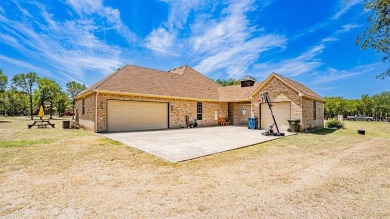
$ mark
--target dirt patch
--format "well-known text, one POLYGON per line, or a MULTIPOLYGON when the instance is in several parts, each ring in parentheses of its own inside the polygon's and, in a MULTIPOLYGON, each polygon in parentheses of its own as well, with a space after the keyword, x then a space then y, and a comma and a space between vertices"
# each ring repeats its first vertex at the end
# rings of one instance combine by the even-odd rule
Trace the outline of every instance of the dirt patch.
POLYGON ((34 130, 27 130, 23 121, 14 121, 13 126, 0 126, 1 131, 9 129, 21 130, 8 136, 0 136, 0 141, 16 141, 47 138, 52 140, 23 147, 14 147, 0 148, 0 194, 0 217, 13 218, 32 217, 36 218, 69 217, 75 218, 86 217, 100 217, 205 218, 213 218, 314 217, 333 217, 386 218, 390 217, 390 146, 390 136, 381 130, 389 130, 381 123, 370 123, 369 131, 366 136, 356 135, 357 123, 347 123, 347 129, 325 134, 301 134, 263 144, 176 164, 167 163, 153 156, 106 139, 89 132, 56 129, 34 130))

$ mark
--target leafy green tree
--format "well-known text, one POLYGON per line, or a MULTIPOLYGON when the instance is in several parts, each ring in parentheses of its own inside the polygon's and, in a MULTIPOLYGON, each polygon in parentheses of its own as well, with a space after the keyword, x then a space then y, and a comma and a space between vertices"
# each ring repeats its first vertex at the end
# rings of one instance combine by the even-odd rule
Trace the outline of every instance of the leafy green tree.
POLYGON ((4 100, 4 113, 12 116, 19 115, 25 111, 28 107, 28 95, 22 92, 12 89, 3 93, 5 97, 4 100))
POLYGON ((13 76, 12 81, 13 86, 20 89, 20 90, 28 95, 29 95, 30 105, 30 112, 31 120, 33 120, 33 89, 37 82, 38 78, 39 78, 35 72, 30 72, 26 74, 23 73, 19 74, 13 76))
POLYGON ((238 85, 241 83, 241 80, 237 79, 230 78, 226 80, 224 79, 217 79, 216 82, 221 85, 223 86, 227 86, 238 85))
POLYGON ((57 106, 57 110, 60 117, 61 113, 64 113, 66 109, 70 102, 69 98, 65 92, 61 91, 60 92, 56 97, 55 102, 57 106))
POLYGON ((358 107, 360 103, 360 101, 356 99, 357 100, 345 100, 344 112, 343 115, 346 116, 351 115, 349 116, 355 115, 359 113, 358 111, 358 107))
POLYGON ((43 106, 44 110, 45 108, 45 104, 46 102, 50 104, 50 109, 49 113, 50 115, 50 119, 52 119, 53 110, 53 106, 55 102, 56 96, 60 94, 61 89, 60 85, 55 81, 44 77, 37 80, 38 88, 34 93, 39 99, 39 104, 43 106))
POLYGON ((4 74, 2 69, 0 69, 0 108, 1 106, 0 110, 4 112, 5 115, 5 93, 8 81, 8 79, 6 75, 4 74))
POLYGON ((361 99, 355 100, 348 100, 341 97, 325 97, 326 102, 325 105, 325 118, 332 118, 338 115, 350 116, 358 114, 364 114, 367 116, 373 116, 377 121, 381 120, 390 116, 390 91, 384 91, 379 94, 376 94, 372 96, 365 94, 361 96, 361 99))
POLYGON ((373 116, 374 101, 373 100, 369 95, 365 94, 361 96, 359 108, 359 112, 366 115, 367 116, 373 116))
POLYGON ((344 115, 345 110, 346 100, 342 97, 325 97, 326 102, 324 107, 325 113, 326 118, 333 118, 338 115, 344 115))
POLYGON ((390 116, 390 91, 384 91, 379 94, 376 94, 372 96, 372 100, 374 103, 373 107, 375 119, 377 120, 381 120, 390 116))
POLYGON ((0 69, 0 93, 5 92, 7 86, 8 80, 7 76, 4 74, 2 69, 0 69))
MULTIPOLYGON (((356 44, 360 45, 363 50, 371 48, 381 53, 384 53, 383 62, 387 61, 390 56, 390 0, 364 0, 364 6, 366 11, 370 13, 367 20, 369 24, 365 31, 357 37, 356 44)), ((390 68, 388 68, 386 72, 384 72, 377 76, 378 78, 385 79, 386 77, 390 77, 390 68)))
MULTIPOLYGON (((71 81, 66 84, 67 90, 68 95, 72 102, 72 107, 73 113, 75 112, 74 108, 75 104, 75 97, 81 92, 87 88, 84 84, 79 83, 75 81, 71 81)), ((73 118, 74 120, 74 116, 73 114, 73 118)))

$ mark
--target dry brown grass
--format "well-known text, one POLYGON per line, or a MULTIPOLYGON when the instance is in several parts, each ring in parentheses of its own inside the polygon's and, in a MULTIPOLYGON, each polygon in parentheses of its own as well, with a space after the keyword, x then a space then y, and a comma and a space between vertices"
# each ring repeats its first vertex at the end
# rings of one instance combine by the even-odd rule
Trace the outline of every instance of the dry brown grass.
POLYGON ((51 218, 55 217, 72 218, 114 217, 161 218, 244 218, 277 217, 321 218, 326 217, 357 218, 390 218, 390 123, 346 122, 347 129, 332 132, 327 130, 310 134, 301 134, 254 146, 175 164, 165 162, 153 156, 128 147, 90 132, 79 130, 62 130, 58 121, 55 129, 27 129, 28 119, 24 118, 11 119, 0 117, 0 217, 13 218, 51 218), (365 128, 368 135, 356 135, 356 129, 365 128))

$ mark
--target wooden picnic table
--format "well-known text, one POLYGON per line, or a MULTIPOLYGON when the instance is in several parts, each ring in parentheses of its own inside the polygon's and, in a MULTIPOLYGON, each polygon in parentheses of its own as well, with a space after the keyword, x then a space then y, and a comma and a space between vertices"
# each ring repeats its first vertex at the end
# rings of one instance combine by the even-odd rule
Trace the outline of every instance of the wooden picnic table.
POLYGON ((46 120, 34 120, 34 123, 30 125, 28 125, 28 127, 29 129, 34 126, 38 126, 38 128, 45 128, 49 125, 53 128, 55 128, 55 124, 50 123, 50 121, 46 120))

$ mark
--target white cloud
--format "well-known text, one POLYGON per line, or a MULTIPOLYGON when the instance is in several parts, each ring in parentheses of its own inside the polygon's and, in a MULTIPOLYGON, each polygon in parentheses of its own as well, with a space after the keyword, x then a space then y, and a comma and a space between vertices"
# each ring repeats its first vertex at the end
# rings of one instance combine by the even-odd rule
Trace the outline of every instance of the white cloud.
POLYGON ((7 61, 5 62, 11 63, 15 65, 27 68, 33 71, 39 72, 39 74, 42 74, 46 76, 53 77, 53 76, 50 72, 46 70, 31 64, 23 61, 10 58, 3 55, 0 55, 0 60, 7 61))
MULTIPOLYGON (((324 65, 324 64, 321 60, 315 59, 318 55, 322 53, 325 48, 325 45, 321 44, 313 47, 296 58, 286 59, 282 61, 278 62, 272 62, 258 64, 255 68, 261 73, 257 74, 269 74, 273 72, 281 74, 290 77, 294 77, 303 74, 307 73, 312 72, 316 69, 324 65)), ((262 75, 257 75, 260 77, 262 75)))
POLYGON ((332 42, 338 41, 339 39, 335 37, 326 37, 328 38, 324 38, 321 42, 321 43, 332 42))
POLYGON ((152 51, 162 55, 191 57, 191 63, 196 65, 193 67, 204 74, 217 73, 222 71, 230 77, 235 77, 240 76, 245 73, 250 66, 257 60, 262 52, 276 48, 284 48, 287 40, 285 37, 277 34, 263 34, 261 28, 252 25, 247 17, 247 13, 255 10, 259 11, 269 5, 271 1, 256 2, 252 0, 217 2, 206 2, 202 0, 192 1, 170 0, 164 0, 170 7, 167 21, 162 23, 161 26, 153 30, 145 39, 145 47, 152 51), (188 15, 194 10, 194 16, 188 24, 188 15), (182 30, 187 26, 191 26, 188 33, 183 34, 182 30), (210 11, 221 15, 216 18, 211 16, 210 11))
POLYGON ((161 0, 166 3, 170 6, 170 10, 168 20, 166 24, 167 25, 168 29, 172 30, 176 28, 179 29, 183 29, 183 25, 187 22, 188 14, 189 16, 190 11, 195 9, 199 6, 203 4, 205 2, 202 0, 191 0, 187 1, 179 0, 161 0))
POLYGON ((146 47, 152 51, 164 54, 176 55, 174 51, 171 51, 172 48, 176 39, 176 34, 172 33, 170 33, 164 28, 160 27, 152 32, 149 36, 147 36, 145 40, 146 42, 146 47))
POLYGON ((332 18, 333 19, 337 19, 343 15, 353 6, 362 2, 364 0, 348 0, 350 1, 341 0, 340 3, 340 7, 339 9, 332 18))
POLYGON ((104 6, 102 0, 68 0, 67 2, 77 13, 82 19, 89 19, 92 15, 96 15, 100 18, 106 19, 108 23, 106 28, 113 28, 129 42, 132 43, 136 41, 136 37, 123 23, 120 16, 120 11, 107 6, 104 6))
POLYGON ((228 7, 224 9, 222 13, 224 16, 220 19, 211 19, 205 20, 201 16, 197 21, 192 29, 193 37, 189 39, 192 50, 192 54, 201 58, 195 68, 201 72, 207 74, 218 71, 225 71, 229 77, 239 77, 246 73, 248 69, 259 57, 262 52, 276 48, 284 48, 287 40, 285 37, 277 34, 262 34, 260 29, 254 26, 251 26, 250 22, 246 16, 246 13, 257 8, 253 5, 253 1, 249 0, 245 1, 232 2, 228 7))
POLYGON ((333 68, 328 67, 326 71, 322 72, 315 77, 314 80, 314 84, 320 84, 335 81, 347 79, 358 75, 366 74, 370 74, 377 75, 382 72, 385 71, 386 67, 381 63, 373 63, 375 64, 364 65, 358 66, 352 69, 346 70, 340 70, 333 68))
POLYGON ((188 16, 192 9, 194 10, 203 3, 203 0, 184 1, 180 0, 161 0, 170 6, 168 20, 159 27, 153 30, 144 40, 144 46, 150 50, 156 53, 164 55, 178 56, 179 53, 181 53, 180 48, 182 48, 185 43, 186 39, 178 40, 177 35, 178 31, 182 30, 187 21, 188 16))
MULTIPOLYGON (((37 4, 38 12, 42 17, 44 21, 39 23, 37 21, 27 22, 12 20, 0 15, 0 22, 2 26, 8 34, 0 33, 0 38, 2 42, 13 47, 23 54, 31 63, 37 62, 41 64, 44 59, 44 64, 50 66, 54 75, 59 75, 70 80, 84 80, 86 71, 94 70, 101 72, 109 73, 123 64, 121 57, 121 53, 117 48, 107 45, 100 41, 93 35, 92 30, 97 28, 91 20, 79 20, 64 22, 59 22, 53 19, 51 15, 42 4, 37 4)), ((16 61, 12 63, 18 64, 16 61)))
POLYGON ((269 50, 276 47, 279 47, 285 43, 285 38, 277 35, 264 35, 264 36, 255 38, 244 42, 239 42, 235 45, 225 48, 220 48, 219 52, 217 47, 216 50, 212 52, 206 51, 206 55, 202 61, 194 68, 198 70, 203 73, 211 73, 219 70, 226 71, 229 77, 237 78, 245 74, 250 65, 254 63, 262 52, 269 50))
POLYGON ((343 33, 347 33, 353 29, 360 27, 364 26, 363 25, 351 24, 346 24, 342 26, 341 29, 340 28, 337 32, 336 30, 336 35, 343 34, 343 33))

